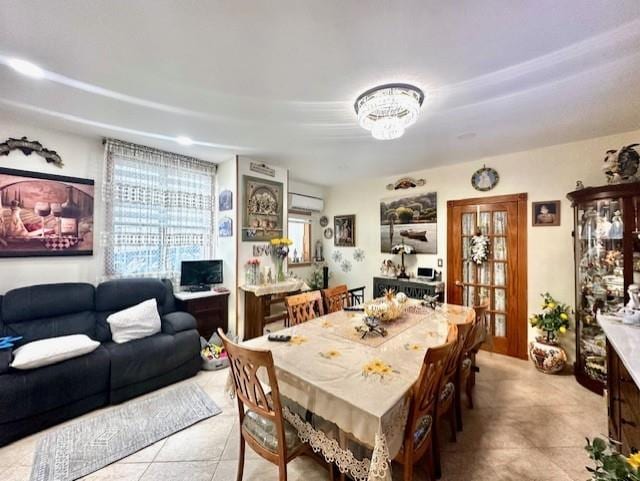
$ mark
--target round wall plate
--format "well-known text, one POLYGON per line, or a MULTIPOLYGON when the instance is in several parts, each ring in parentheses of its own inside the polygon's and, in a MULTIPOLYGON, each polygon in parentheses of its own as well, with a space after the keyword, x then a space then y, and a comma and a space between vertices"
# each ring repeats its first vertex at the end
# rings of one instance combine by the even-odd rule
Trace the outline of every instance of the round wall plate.
POLYGON ((499 181, 499 175, 497 171, 492 168, 484 167, 479 169, 472 175, 471 180, 471 184, 476 190, 484 192, 492 189, 496 186, 499 181))
POLYGON ((320 217, 319 222, 322 228, 327 226, 329 222, 327 216, 324 216, 324 215, 320 217))
POLYGON ((332 239, 333 237, 333 229, 329 227, 325 229, 324 230, 324 235, 325 239, 332 239))

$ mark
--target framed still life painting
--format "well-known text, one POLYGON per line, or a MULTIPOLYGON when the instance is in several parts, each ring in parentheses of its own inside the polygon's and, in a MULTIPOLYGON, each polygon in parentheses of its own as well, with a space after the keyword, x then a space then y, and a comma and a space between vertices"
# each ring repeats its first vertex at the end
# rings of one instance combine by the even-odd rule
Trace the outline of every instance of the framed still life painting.
POLYGON ((242 241, 269 241, 274 238, 281 237, 283 233, 283 183, 244 175, 243 180, 244 191, 242 223, 242 241))
POLYGON ((94 180, 0 168, 0 257, 61 256, 92 255, 94 232, 93 218, 94 210, 94 180))

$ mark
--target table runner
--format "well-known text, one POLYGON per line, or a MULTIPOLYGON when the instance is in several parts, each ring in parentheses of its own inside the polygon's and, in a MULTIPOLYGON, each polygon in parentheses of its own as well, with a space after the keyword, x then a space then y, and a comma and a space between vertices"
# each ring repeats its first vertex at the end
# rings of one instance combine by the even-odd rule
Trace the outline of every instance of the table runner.
POLYGON ((434 310, 413 303, 401 321, 408 326, 379 341, 373 338, 371 343, 361 343, 351 337, 350 331, 362 321, 363 313, 338 312, 278 332, 293 336, 289 343, 269 342, 266 336, 246 341, 246 346, 272 350, 281 395, 303 410, 297 413, 288 407, 284 411, 285 418, 296 427, 301 438, 323 454, 327 461, 336 463, 342 472, 346 472, 358 481, 377 481, 391 479, 389 465, 401 448, 409 407, 408 393, 419 374, 427 348, 445 343, 449 323, 471 322, 474 315, 472 309, 459 306, 444 305, 434 310), (343 445, 349 440, 355 441, 368 449, 369 458, 357 456, 343 445))

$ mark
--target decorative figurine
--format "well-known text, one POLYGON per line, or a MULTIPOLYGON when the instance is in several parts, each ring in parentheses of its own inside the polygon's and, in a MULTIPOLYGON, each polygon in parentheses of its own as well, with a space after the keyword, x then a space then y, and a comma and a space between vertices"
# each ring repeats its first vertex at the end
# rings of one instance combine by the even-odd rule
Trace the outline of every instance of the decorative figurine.
POLYGON ((616 184, 626 182, 633 182, 637 180, 637 175, 640 162, 640 155, 635 149, 639 144, 633 144, 623 147, 618 150, 607 150, 602 169, 606 176, 609 184, 616 184))
POLYGON ((588 239, 594 236, 597 226, 598 215, 594 208, 594 207, 589 206, 582 216, 582 239, 588 239))
POLYGON ((317 240, 315 244, 315 260, 319 262, 324 261, 323 252, 322 240, 317 240))
POLYGON ((266 279, 267 277, 267 284, 273 284, 274 282, 274 280, 272 274, 271 268, 268 268, 267 274, 266 279))
POLYGON ((606 214, 602 216, 597 216, 596 237, 602 239, 607 239, 610 237, 610 233, 612 225, 607 219, 606 214))
POLYGON ((611 223, 611 227, 609 231, 609 239, 623 239, 623 223, 620 210, 616 210, 613 215, 611 223))
POLYGON ((579 190, 584 189, 585 186, 581 180, 577 180, 576 183, 575 190, 579 190))

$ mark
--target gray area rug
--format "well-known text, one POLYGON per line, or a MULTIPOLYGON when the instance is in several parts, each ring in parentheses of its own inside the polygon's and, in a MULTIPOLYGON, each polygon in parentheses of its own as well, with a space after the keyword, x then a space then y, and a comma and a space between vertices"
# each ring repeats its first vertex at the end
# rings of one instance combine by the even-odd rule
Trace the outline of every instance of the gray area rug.
POLYGON ((220 409, 197 384, 191 383, 186 385, 172 388, 146 398, 134 400, 103 413, 71 423, 44 436, 37 446, 34 463, 29 481, 70 481, 80 478, 134 453, 166 437, 205 419, 221 413, 220 409))

